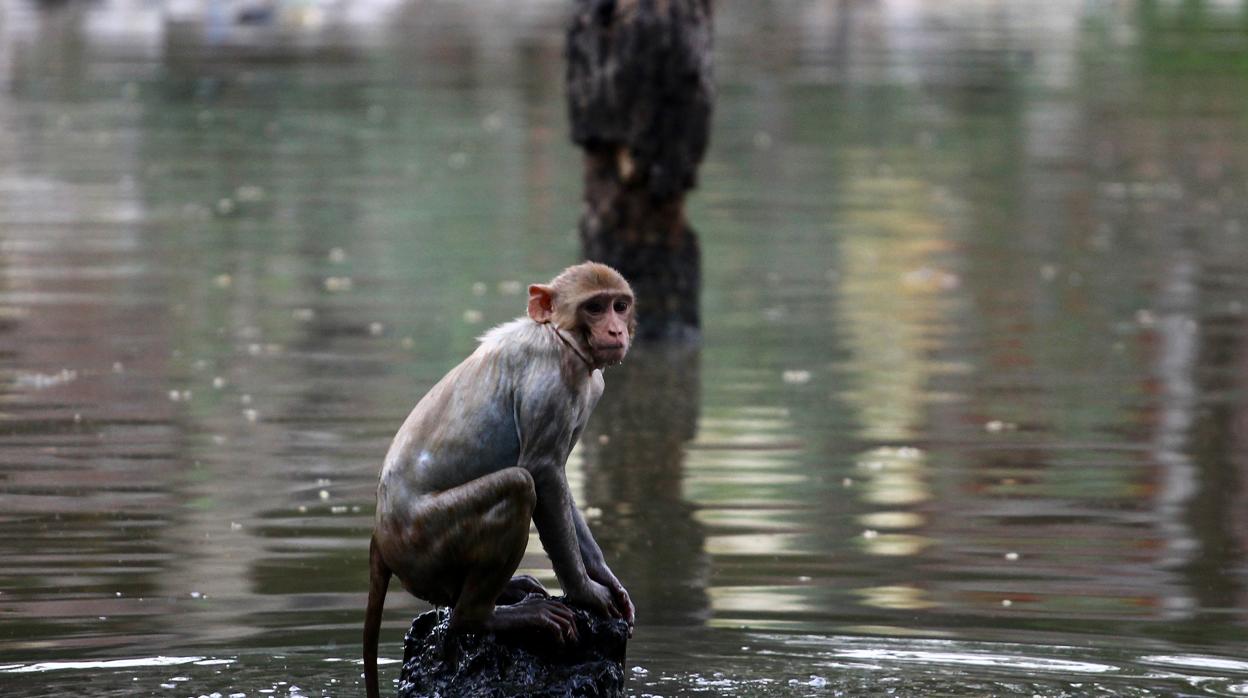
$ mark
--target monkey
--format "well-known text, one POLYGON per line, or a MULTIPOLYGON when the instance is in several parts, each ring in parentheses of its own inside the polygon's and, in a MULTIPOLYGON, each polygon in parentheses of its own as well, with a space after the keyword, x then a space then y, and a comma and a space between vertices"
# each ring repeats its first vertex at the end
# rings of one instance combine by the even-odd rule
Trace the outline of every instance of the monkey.
POLYGON ((450 607, 450 632, 536 630, 561 643, 577 641, 573 612, 529 575, 514 576, 524 553, 532 520, 567 601, 634 626, 635 610, 629 594, 607 564, 573 498, 566 479, 565 462, 604 390, 603 369, 623 361, 635 333, 634 295, 626 279, 607 265, 588 262, 567 268, 548 283, 529 285, 527 315, 485 332, 475 351, 434 385, 415 406, 393 439, 379 475, 375 524, 370 542, 369 589, 363 637, 366 688, 369 698, 378 698, 377 647, 385 596, 392 574, 410 594, 437 606, 450 607))

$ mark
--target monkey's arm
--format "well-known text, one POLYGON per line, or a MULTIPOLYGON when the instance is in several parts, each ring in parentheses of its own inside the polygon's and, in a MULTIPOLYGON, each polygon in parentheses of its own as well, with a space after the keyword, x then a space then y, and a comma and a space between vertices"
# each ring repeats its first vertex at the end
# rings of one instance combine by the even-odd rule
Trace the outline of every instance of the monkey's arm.
POLYGON ((574 597, 582 596, 591 581, 577 544, 578 538, 572 514, 573 510, 572 500, 562 464, 546 463, 525 465, 533 475, 537 501, 533 516, 541 542, 551 560, 554 570, 565 593, 574 597))
POLYGON ((607 565, 600 547, 594 538, 581 512, 574 505, 571 510, 582 560, 589 578, 603 585, 611 592, 614 614, 624 619, 632 627, 635 617, 635 610, 628 592, 607 565))

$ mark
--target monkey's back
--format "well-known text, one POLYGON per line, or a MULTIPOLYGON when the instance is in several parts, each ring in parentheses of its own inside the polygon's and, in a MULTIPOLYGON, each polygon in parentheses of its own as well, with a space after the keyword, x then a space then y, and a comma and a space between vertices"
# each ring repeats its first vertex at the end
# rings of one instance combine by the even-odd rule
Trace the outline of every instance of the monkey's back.
POLYGON ((534 372, 557 376, 560 372, 558 339, 528 319, 521 319, 490 330, 473 353, 443 377, 416 405, 394 438, 386 457, 378 487, 378 520, 391 511, 403 510, 401 503, 431 493, 443 491, 518 463, 521 444, 516 411, 517 382, 534 372))

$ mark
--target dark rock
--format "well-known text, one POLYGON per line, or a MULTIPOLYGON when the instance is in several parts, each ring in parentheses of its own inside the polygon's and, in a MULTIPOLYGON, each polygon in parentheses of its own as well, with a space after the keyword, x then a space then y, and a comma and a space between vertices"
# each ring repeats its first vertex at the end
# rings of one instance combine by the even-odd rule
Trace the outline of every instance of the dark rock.
POLYGON ((573 697, 624 696, 624 664, 628 630, 624 621, 596 617, 575 607, 578 641, 575 645, 562 646, 552 641, 549 635, 537 633, 448 635, 449 609, 437 609, 417 616, 405 638, 403 666, 400 675, 398 694, 399 698, 470 696, 492 698, 510 698, 514 696, 573 697))

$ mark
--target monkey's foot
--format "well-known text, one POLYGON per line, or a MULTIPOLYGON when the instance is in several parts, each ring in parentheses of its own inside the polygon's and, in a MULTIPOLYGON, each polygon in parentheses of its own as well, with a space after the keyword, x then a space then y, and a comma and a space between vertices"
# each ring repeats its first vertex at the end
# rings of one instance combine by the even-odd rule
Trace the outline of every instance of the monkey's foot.
POLYGON ((543 598, 549 598, 549 593, 543 585, 535 578, 530 575, 518 575, 511 578, 504 588, 497 601, 497 605, 511 605, 522 601, 535 594, 543 598))
POLYGON ((553 640, 549 634, 531 628, 503 634, 487 633, 448 633, 450 612, 444 608, 431 611, 416 618, 405 640, 404 664, 400 676, 398 695, 402 698, 439 695, 510 696, 623 696, 625 681, 624 663, 628 634, 627 624, 622 620, 597 617, 580 608, 570 608, 576 627, 577 642, 561 643, 553 640))

